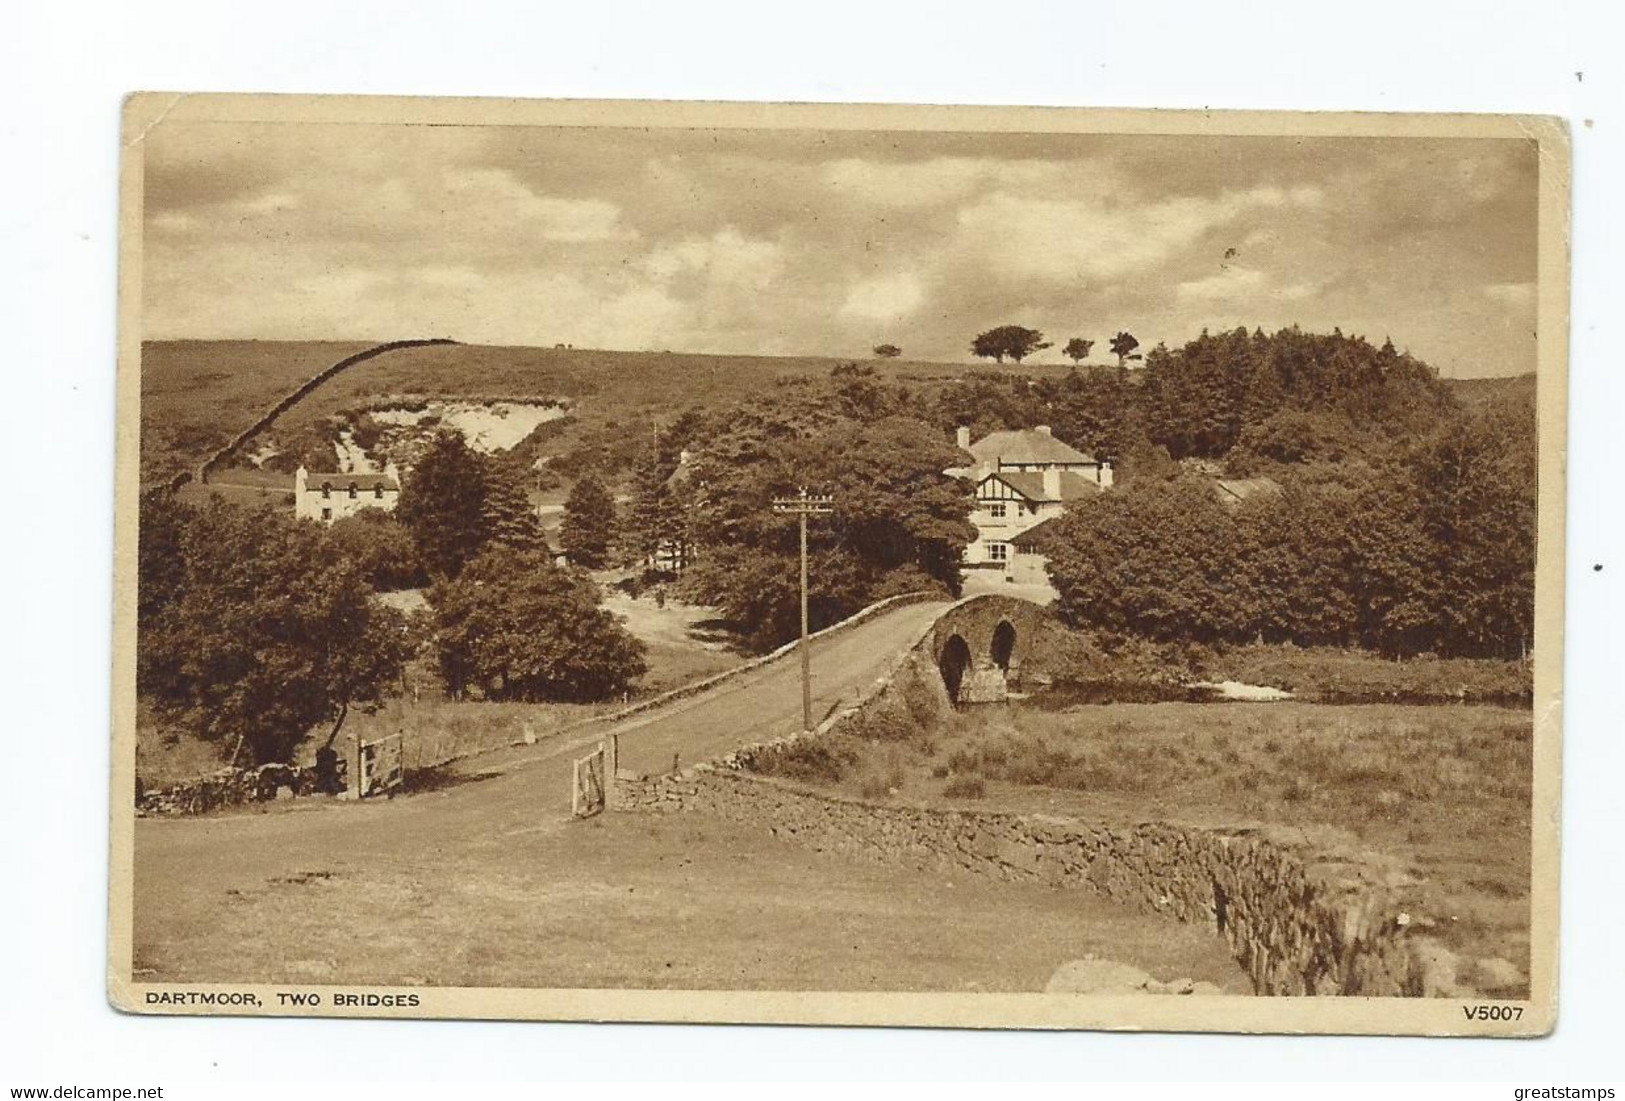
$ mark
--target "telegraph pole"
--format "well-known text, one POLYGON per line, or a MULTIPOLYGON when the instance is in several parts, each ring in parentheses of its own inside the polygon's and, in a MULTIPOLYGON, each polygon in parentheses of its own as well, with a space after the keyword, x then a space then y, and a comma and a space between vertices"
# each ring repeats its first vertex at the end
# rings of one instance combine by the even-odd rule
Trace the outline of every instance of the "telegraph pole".
POLYGON ((811 696, 809 639, 807 525, 809 515, 833 513, 833 497, 828 495, 818 496, 809 495, 805 487, 801 487, 796 497, 773 498, 772 505, 774 513, 797 515, 799 522, 800 548, 800 642, 799 646, 802 682, 803 731, 813 730, 811 696))

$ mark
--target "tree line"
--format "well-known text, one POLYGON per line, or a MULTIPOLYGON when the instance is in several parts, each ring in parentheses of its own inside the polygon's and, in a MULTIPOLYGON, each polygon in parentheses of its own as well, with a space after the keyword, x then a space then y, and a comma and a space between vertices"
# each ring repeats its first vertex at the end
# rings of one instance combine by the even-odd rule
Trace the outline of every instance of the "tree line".
POLYGON ((1367 648, 1388 654, 1515 658, 1527 655, 1533 632, 1536 511, 1532 417, 1528 410, 1497 406, 1449 418, 1430 432, 1339 465, 1271 471, 1281 489, 1226 506, 1211 481, 1175 471, 1140 479, 1060 518, 1045 542, 1059 612, 1068 623, 1113 637, 1208 644, 1261 642, 1367 648))
POLYGON ((427 656, 451 696, 530 701, 606 699, 621 694, 645 671, 642 646, 602 605, 597 587, 577 569, 556 564, 527 498, 505 468, 469 450, 459 434, 441 433, 406 480, 396 513, 368 510, 325 527, 273 508, 244 509, 215 496, 197 506, 163 491, 142 500, 138 554, 137 689, 162 722, 222 745, 233 759, 288 761, 313 730, 331 748, 351 710, 374 710, 400 689, 408 661, 427 656), (428 613, 409 617, 373 597, 381 590, 426 584, 428 613))

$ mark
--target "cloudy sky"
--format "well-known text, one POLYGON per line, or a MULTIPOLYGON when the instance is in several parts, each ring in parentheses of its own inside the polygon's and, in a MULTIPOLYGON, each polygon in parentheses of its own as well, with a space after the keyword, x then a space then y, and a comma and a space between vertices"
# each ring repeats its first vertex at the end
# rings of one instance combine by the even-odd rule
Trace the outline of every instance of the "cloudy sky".
POLYGON ((1227 138, 272 124, 160 124, 147 139, 143 318, 147 338, 382 339, 446 335, 466 342, 735 353, 864 356, 876 342, 898 343, 910 358, 965 359, 974 333, 1004 322, 1038 327, 1059 345, 1074 334, 1097 340, 1096 361, 1115 331, 1129 329, 1148 347, 1239 324, 1345 331, 1393 341, 1456 376, 1506 375, 1534 369, 1536 160, 1532 144, 1506 139, 1227 138))

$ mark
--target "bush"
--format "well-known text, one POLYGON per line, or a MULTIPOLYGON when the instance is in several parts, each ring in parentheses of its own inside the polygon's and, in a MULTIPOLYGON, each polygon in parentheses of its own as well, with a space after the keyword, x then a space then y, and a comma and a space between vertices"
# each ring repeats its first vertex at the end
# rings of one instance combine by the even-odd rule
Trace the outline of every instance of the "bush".
POLYGON ((943 794, 947 797, 956 798, 979 799, 984 798, 986 791, 986 785, 984 780, 977 776, 957 776, 950 780, 943 788, 943 794))
POLYGON ((790 780, 807 783, 835 784, 845 777, 848 771, 860 758, 858 748, 847 738, 837 735, 816 739, 801 739, 764 748, 750 755, 744 763, 748 770, 757 774, 777 776, 790 780))
POLYGON ((644 646, 599 604, 599 591, 589 580, 555 565, 544 552, 526 552, 498 545, 480 554, 453 580, 436 583, 428 596, 435 613, 436 643, 442 673, 453 695, 467 686, 477 686, 491 699, 585 702, 623 694, 630 682, 645 673, 644 646))

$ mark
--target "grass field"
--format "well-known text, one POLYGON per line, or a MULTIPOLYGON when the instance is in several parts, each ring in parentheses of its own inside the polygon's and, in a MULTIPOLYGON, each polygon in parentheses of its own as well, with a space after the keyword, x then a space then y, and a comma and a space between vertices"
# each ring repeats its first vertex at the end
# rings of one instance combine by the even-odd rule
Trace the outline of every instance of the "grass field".
POLYGON ((1332 847, 1372 850, 1403 859, 1424 882, 1430 913, 1442 921, 1437 936, 1469 959, 1505 959, 1527 974, 1530 911, 1532 719, 1530 711, 1481 706, 1158 703, 1079 707, 1057 712, 1022 706, 965 711, 940 729, 885 743, 849 737, 775 766, 777 772, 861 797, 930 804, 969 805, 1130 823, 1158 819, 1213 826, 1264 824, 1301 829, 1332 847))
MULTIPOLYGON (((1039 991, 1063 963, 1092 954, 1141 968, 1164 981, 1187 978, 1214 983, 1227 993, 1250 994, 1248 983, 1221 943, 1204 929, 1136 916, 1079 892, 851 863, 767 836, 760 830, 699 816, 609 815, 579 823, 550 822, 493 833, 480 843, 401 854, 342 848, 290 874, 270 851, 234 845, 229 869, 203 892, 184 874, 172 882, 138 870, 134 925, 136 977, 140 980, 661 989, 1039 991), (942 920, 948 898, 954 920, 942 920)), ((158 845, 166 828, 192 823, 150 823, 158 845)))
MULTIPOLYGON (((618 426, 646 426, 690 406, 712 409, 794 380, 823 377, 843 359, 826 357, 759 357, 465 345, 443 345, 399 350, 365 362, 326 383, 277 421, 276 429, 292 433, 324 417, 387 396, 571 399, 576 421, 549 443, 558 452, 590 433, 618 426)), ((249 341, 163 341, 145 343, 142 353, 142 478, 149 483, 191 467, 228 441, 288 392, 332 363, 367 346, 358 343, 249 341)), ((1016 367, 898 361, 875 363, 887 378, 939 378, 1012 372, 1016 367)), ((1019 370, 1034 377, 1064 373, 1064 367, 1030 365, 1019 370)))
POLYGON ((141 476, 144 483, 162 480, 192 467, 224 445, 295 387, 344 357, 370 346, 364 342, 177 341, 143 343, 141 370, 141 476))

